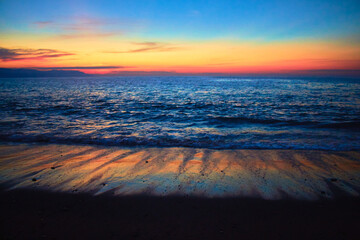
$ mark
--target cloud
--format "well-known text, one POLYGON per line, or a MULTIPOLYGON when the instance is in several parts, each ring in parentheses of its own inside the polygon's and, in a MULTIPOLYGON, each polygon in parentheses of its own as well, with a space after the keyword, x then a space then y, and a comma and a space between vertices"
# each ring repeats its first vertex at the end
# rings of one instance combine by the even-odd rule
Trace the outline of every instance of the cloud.
POLYGON ((155 42, 133 42, 132 44, 136 45, 147 46, 157 46, 161 43, 155 42))
POLYGON ((75 66, 73 67, 43 67, 37 68, 35 69, 50 70, 64 70, 81 69, 91 69, 89 70, 98 69, 111 69, 126 68, 123 66, 75 66))
POLYGON ((116 22, 114 21, 91 17, 83 16, 79 16, 81 17, 75 17, 68 19, 62 20, 61 22, 57 21, 48 20, 44 21, 37 21, 32 23, 36 26, 40 28, 47 27, 54 29, 54 28, 59 30, 68 31, 78 31, 91 30, 113 24, 116 22))
POLYGON ((0 47, 0 60, 5 62, 9 61, 30 60, 43 60, 49 58, 56 58, 73 55, 75 54, 71 53, 70 53, 52 49, 21 49, 23 48, 12 49, 4 48, 0 47))
POLYGON ((331 68, 350 69, 359 69, 360 67, 360 59, 340 59, 320 58, 307 58, 303 59, 294 59, 282 60, 274 62, 275 64, 277 63, 281 65, 285 64, 289 66, 294 65, 294 66, 299 65, 305 65, 303 64, 312 65, 314 69, 315 68, 323 68, 327 65, 327 68, 331 68))
POLYGON ((113 71, 104 75, 113 76, 167 76, 178 75, 178 73, 174 71, 113 71))
POLYGON ((39 28, 43 28, 48 26, 54 23, 52 22, 54 21, 39 21, 32 23, 34 24, 39 28))
POLYGON ((190 12, 189 10, 189 15, 192 17, 197 17, 201 15, 201 12, 197 10, 191 10, 190 12))
POLYGON ((76 17, 59 18, 54 21, 50 20, 38 21, 31 23, 37 28, 45 29, 57 33, 51 39, 60 39, 62 40, 78 38, 92 38, 97 37, 101 38, 108 37, 116 35, 122 35, 126 29, 133 29, 137 28, 138 23, 129 21, 124 19, 116 19, 100 18, 89 16, 74 16, 76 17))
POLYGON ((57 35, 53 38, 57 39, 61 39, 64 40, 78 38, 90 38, 103 37, 107 37, 117 35, 116 33, 71 33, 69 34, 63 34, 57 35))
POLYGON ((182 48, 178 47, 177 47, 170 44, 157 42, 136 42, 132 44, 139 46, 143 46, 142 47, 125 51, 116 51, 104 52, 107 53, 130 53, 149 52, 165 52, 177 50, 182 48))

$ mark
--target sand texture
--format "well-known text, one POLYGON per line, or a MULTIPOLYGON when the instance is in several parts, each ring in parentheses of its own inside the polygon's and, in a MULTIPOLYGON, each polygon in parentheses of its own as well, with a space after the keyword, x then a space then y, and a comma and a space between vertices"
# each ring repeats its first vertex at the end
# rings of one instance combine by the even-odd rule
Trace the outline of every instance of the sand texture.
POLYGON ((217 150, 186 148, 130 148, 75 145, 46 145, 18 144, 18 145, 0 145, 0 184, 7 189, 19 189, 26 188, 52 191, 56 192, 87 193, 97 195, 106 193, 121 196, 139 195, 143 194, 153 196, 183 196, 208 197, 245 197, 269 199, 282 199, 290 198, 302 200, 315 200, 325 198, 334 198, 346 196, 357 198, 360 194, 360 152, 356 151, 275 150, 217 150))

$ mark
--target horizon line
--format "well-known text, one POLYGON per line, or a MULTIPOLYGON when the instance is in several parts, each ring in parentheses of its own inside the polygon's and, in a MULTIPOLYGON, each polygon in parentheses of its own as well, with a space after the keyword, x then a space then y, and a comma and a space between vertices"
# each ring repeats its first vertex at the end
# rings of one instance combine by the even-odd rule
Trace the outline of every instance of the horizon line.
MULTIPOLYGON (((115 76, 270 76, 277 76, 312 77, 318 77, 322 76, 327 77, 360 77, 360 69, 316 69, 298 70, 274 71, 244 72, 246 71, 238 72, 187 72, 165 71, 159 71, 155 70, 151 71, 120 71, 104 73, 89 73, 80 70, 89 69, 86 67, 53 67, 12 68, 0 68, 0 78, 8 77, 9 73, 14 75, 19 74, 25 74, 29 75, 37 73, 46 75, 46 73, 65 73, 69 75, 70 73, 79 74, 83 76, 102 76, 106 77, 115 76)), ((97 65, 95 69, 103 69, 97 65)), ((104 67, 104 69, 108 68, 116 68, 113 66, 109 67, 104 67)))

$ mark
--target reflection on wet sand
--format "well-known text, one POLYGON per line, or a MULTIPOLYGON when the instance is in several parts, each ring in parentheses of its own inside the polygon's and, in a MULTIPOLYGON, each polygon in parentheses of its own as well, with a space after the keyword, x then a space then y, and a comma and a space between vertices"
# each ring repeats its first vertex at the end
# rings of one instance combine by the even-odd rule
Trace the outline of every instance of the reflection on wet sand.
POLYGON ((156 196, 175 195, 185 195, 211 197, 224 197, 228 196, 245 197, 259 197, 267 199, 279 199, 287 197, 312 200, 322 198, 333 198, 339 196, 360 196, 360 152, 356 151, 339 152, 335 151, 291 150, 217 150, 186 148, 127 148, 63 145, 0 145, 0 183, 10 189, 17 188, 36 188, 70 192, 90 192, 94 194, 111 193, 115 195, 147 194, 156 196))

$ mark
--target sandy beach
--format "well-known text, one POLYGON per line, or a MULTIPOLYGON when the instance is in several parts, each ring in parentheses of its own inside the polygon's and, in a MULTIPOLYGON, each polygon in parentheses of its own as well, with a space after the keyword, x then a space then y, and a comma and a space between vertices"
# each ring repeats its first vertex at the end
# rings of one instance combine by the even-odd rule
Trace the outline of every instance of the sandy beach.
POLYGON ((356 240, 360 237, 360 0, 326 1, 251 0, 207 1, 180 0, 168 1, 89 1, 56 1, 0 0, 0 240, 39 240, 44 239, 73 240, 122 240, 126 239, 167 240, 245 240, 249 239, 304 240, 356 240))
POLYGON ((0 182, 9 189, 25 188, 73 193, 89 193, 95 195, 110 193, 117 196, 139 195, 164 196, 223 197, 246 197, 276 200, 288 198, 302 200, 316 200, 324 198, 348 197, 359 197, 360 177, 360 152, 356 151, 275 150, 218 150, 187 148, 130 148, 69 145, 21 145, 1 145, 0 150, 0 182))
POLYGON ((71 145, 8 144, 0 146, 0 169, 3 233, 4 239, 98 239, 103 237, 107 239, 215 239, 231 239, 243 237, 253 239, 312 239, 325 237, 329 239, 355 239, 358 233, 356 227, 359 223, 360 165, 360 152, 354 151, 276 150, 218 150, 187 148, 130 148, 71 145))

